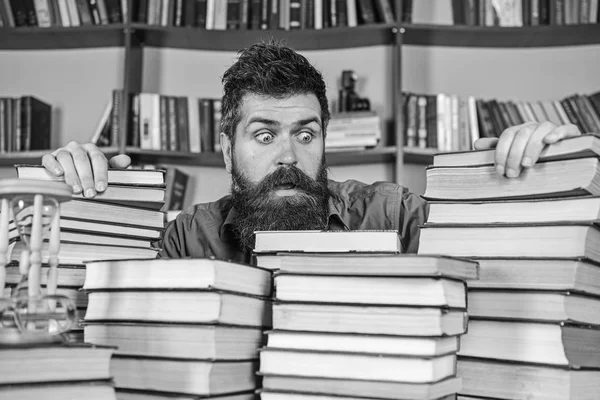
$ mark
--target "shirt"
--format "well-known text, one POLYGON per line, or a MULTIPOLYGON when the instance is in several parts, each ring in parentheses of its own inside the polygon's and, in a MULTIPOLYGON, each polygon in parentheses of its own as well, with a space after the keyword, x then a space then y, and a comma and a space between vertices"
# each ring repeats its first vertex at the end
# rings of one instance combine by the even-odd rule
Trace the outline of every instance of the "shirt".
MULTIPOLYGON (((419 232, 419 225, 425 223, 428 213, 428 206, 426 201, 399 185, 387 182, 379 182, 368 184, 353 180, 342 182, 329 180, 328 185, 330 190, 328 226, 328 230, 397 230, 400 234, 403 253, 416 253, 418 248, 419 232)), ((249 263, 252 255, 243 250, 233 234, 237 212, 232 206, 231 196, 227 195, 215 202, 198 204, 179 214, 176 219, 168 223, 160 247, 159 258, 199 258, 214 257, 218 259, 249 263)))

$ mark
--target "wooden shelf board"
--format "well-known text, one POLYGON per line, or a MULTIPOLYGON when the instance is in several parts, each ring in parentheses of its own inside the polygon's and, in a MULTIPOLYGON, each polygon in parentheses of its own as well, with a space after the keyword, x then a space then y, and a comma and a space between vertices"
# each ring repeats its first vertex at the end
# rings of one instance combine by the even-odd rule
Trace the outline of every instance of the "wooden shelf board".
MULTIPOLYGON (((190 153, 144 150, 137 148, 127 148, 126 153, 131 156, 136 163, 169 164, 214 167, 224 167, 224 164, 221 153, 208 152, 195 154, 190 153)), ((385 147, 358 151, 343 151, 329 152, 326 156, 328 165, 332 166, 339 165, 355 165, 375 163, 387 163, 392 162, 395 158, 395 147, 385 147)))
POLYGON ((503 27, 488 27, 453 25, 404 24, 403 29, 403 44, 408 45, 436 46, 475 47, 504 48, 539 47, 553 47, 600 44, 600 24, 591 24, 551 26, 503 27))
POLYGON ((124 47, 124 32, 125 26, 121 24, 113 24, 111 25, 73 27, 62 27, 40 28, 30 27, 8 28, 0 28, 0 50, 36 50, 59 49, 91 48, 104 47, 124 47))
MULTIPOLYGON (((34 150, 36 151, 18 152, 0 153, 0 167, 12 167, 16 164, 25 164, 40 165, 43 156, 53 150, 34 150)), ((108 147, 106 148, 101 148, 105 155, 109 158, 119 153, 117 147, 108 147)))
POLYGON ((274 38, 283 41, 297 50, 318 50, 348 48, 367 46, 393 44, 395 25, 385 24, 378 24, 361 26, 354 28, 333 28, 318 30, 212 30, 208 30, 190 27, 164 27, 141 24, 132 24, 132 28, 140 33, 140 39, 145 46, 220 51, 236 51, 265 39, 274 38))
POLYGON ((404 163, 407 164, 430 165, 433 163, 433 155, 439 151, 435 149, 408 148, 404 148, 403 154, 404 156, 404 163))

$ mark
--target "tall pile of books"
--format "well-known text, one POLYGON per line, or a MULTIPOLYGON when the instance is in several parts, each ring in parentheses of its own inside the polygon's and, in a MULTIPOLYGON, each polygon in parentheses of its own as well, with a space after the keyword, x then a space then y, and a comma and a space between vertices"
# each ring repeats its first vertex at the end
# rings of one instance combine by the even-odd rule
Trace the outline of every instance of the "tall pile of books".
POLYGON ((211 259, 157 259, 153 260, 115 260, 88 262, 84 289, 89 291, 89 303, 85 319, 85 341, 99 345, 118 346, 111 364, 119 399, 178 399, 219 396, 244 400, 251 400, 257 387, 258 352, 263 340, 262 328, 270 326, 271 317, 268 297, 271 291, 271 271, 242 264, 211 259))
MULTIPOLYGON (((163 170, 110 170, 108 176, 108 188, 93 199, 87 199, 80 195, 74 195, 73 200, 61 203, 60 212, 61 237, 57 294, 65 295, 73 300, 81 317, 85 314, 88 302, 88 295, 81 290, 85 277, 85 261, 110 259, 143 258, 156 258, 157 250, 151 244, 162 237, 165 224, 165 214, 159 210, 164 203, 165 191, 165 175, 163 170)), ((7 286, 14 287, 21 279, 18 264, 21 251, 26 249, 26 244, 20 240, 15 223, 11 221, 10 237, 13 242, 11 254, 11 263, 7 268, 7 286)), ((50 174, 42 166, 16 165, 19 179, 59 180, 50 174)), ((42 285, 46 284, 48 249, 45 241, 42 253, 42 285)), ((80 327, 70 332, 74 341, 82 341, 84 331, 80 327)), ((17 219, 28 215, 17 215, 17 219)), ((32 212, 25 208, 24 213, 32 212)))
POLYGON ((432 200, 428 222, 421 231, 419 255, 442 254, 476 259, 480 265, 480 280, 468 282, 468 312, 470 317, 468 333, 461 338, 458 367, 463 383, 460 399, 578 400, 599 398, 600 389, 600 230, 597 224, 600 214, 600 176, 598 166, 600 139, 592 134, 565 140, 546 148, 535 166, 522 171, 518 178, 509 179, 498 175, 493 164, 494 150, 439 155, 428 171, 428 184, 425 196, 432 200))
POLYGON ((458 339, 466 330, 466 279, 476 279, 478 270, 476 262, 443 257, 421 257, 399 254, 401 247, 397 231, 272 231, 256 233, 255 253, 257 265, 274 269, 273 330, 267 332, 267 343, 260 353, 260 372, 263 380, 261 394, 262 400, 323 399, 359 399, 363 398, 428 400, 435 399, 453 399, 462 386, 456 375, 456 354, 459 348, 458 339))

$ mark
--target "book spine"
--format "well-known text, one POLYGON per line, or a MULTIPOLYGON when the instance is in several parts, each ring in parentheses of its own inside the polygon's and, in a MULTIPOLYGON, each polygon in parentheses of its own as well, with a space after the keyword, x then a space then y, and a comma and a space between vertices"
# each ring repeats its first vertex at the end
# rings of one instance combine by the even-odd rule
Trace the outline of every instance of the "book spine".
POLYGON ((7 124, 6 121, 7 117, 6 102, 6 98, 0 98, 0 153, 7 153, 6 140, 6 134, 7 136, 6 129, 7 124))
POLYGON ((94 25, 99 25, 101 24, 101 20, 99 11, 98 6, 98 0, 88 0, 88 4, 90 12, 91 17, 94 25))
POLYGON ((168 114, 169 118, 168 123, 168 132, 169 144, 168 149, 171 151, 178 151, 178 141, 179 137, 177 120, 178 116, 177 103, 177 99, 173 96, 167 96, 168 104, 168 114))
POLYGON ((81 25, 92 25, 93 23, 92 15, 91 15, 89 7, 87 0, 76 0, 77 10, 79 14, 80 18, 81 25))
POLYGON ((212 99, 213 123, 212 129, 213 141, 213 149, 216 153, 221 151, 220 139, 221 127, 222 107, 222 103, 220 99, 212 99))
POLYGON ((160 142, 157 150, 169 150, 168 125, 168 103, 166 95, 159 95, 159 126, 160 134, 159 132, 160 142))
POLYGON ((213 119, 212 100, 207 98, 200 98, 199 101, 199 108, 200 130, 201 152, 210 152, 214 151, 214 146, 213 123, 213 119))
POLYGON ((112 101, 113 106, 111 118, 111 135, 110 146, 118 146, 118 143, 120 135, 120 121, 122 117, 122 109, 123 93, 121 90, 116 89, 112 91, 113 103, 112 101))
POLYGON ((184 152, 190 152, 189 137, 189 128, 188 105, 188 98, 183 96, 176 98, 177 120, 178 150, 184 152))
POLYGON ((135 93, 130 96, 131 98, 131 117, 129 141, 129 145, 130 145, 136 148, 140 147, 140 98, 139 93, 135 93))
POLYGON ((227 0, 226 17, 226 30, 236 30, 240 29, 241 22, 240 19, 240 6, 241 8, 240 0, 227 0))
POLYGON ((50 10, 50 6, 48 0, 34 0, 34 6, 36 17, 38 27, 51 27, 52 23, 50 10))

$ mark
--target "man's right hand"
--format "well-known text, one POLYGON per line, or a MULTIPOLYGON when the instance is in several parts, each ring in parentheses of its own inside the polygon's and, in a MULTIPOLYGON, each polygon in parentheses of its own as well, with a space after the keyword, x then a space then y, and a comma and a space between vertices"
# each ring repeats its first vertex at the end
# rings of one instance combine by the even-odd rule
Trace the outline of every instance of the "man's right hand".
POLYGON ((71 142, 65 146, 43 156, 42 161, 42 165, 49 171, 56 176, 64 176, 65 182, 73 188, 75 194, 83 193, 86 198, 93 198, 97 192, 102 192, 107 189, 108 175, 108 168, 127 168, 131 163, 130 157, 124 154, 117 155, 108 160, 102 151, 95 145, 91 143, 81 144, 75 142, 71 142))

